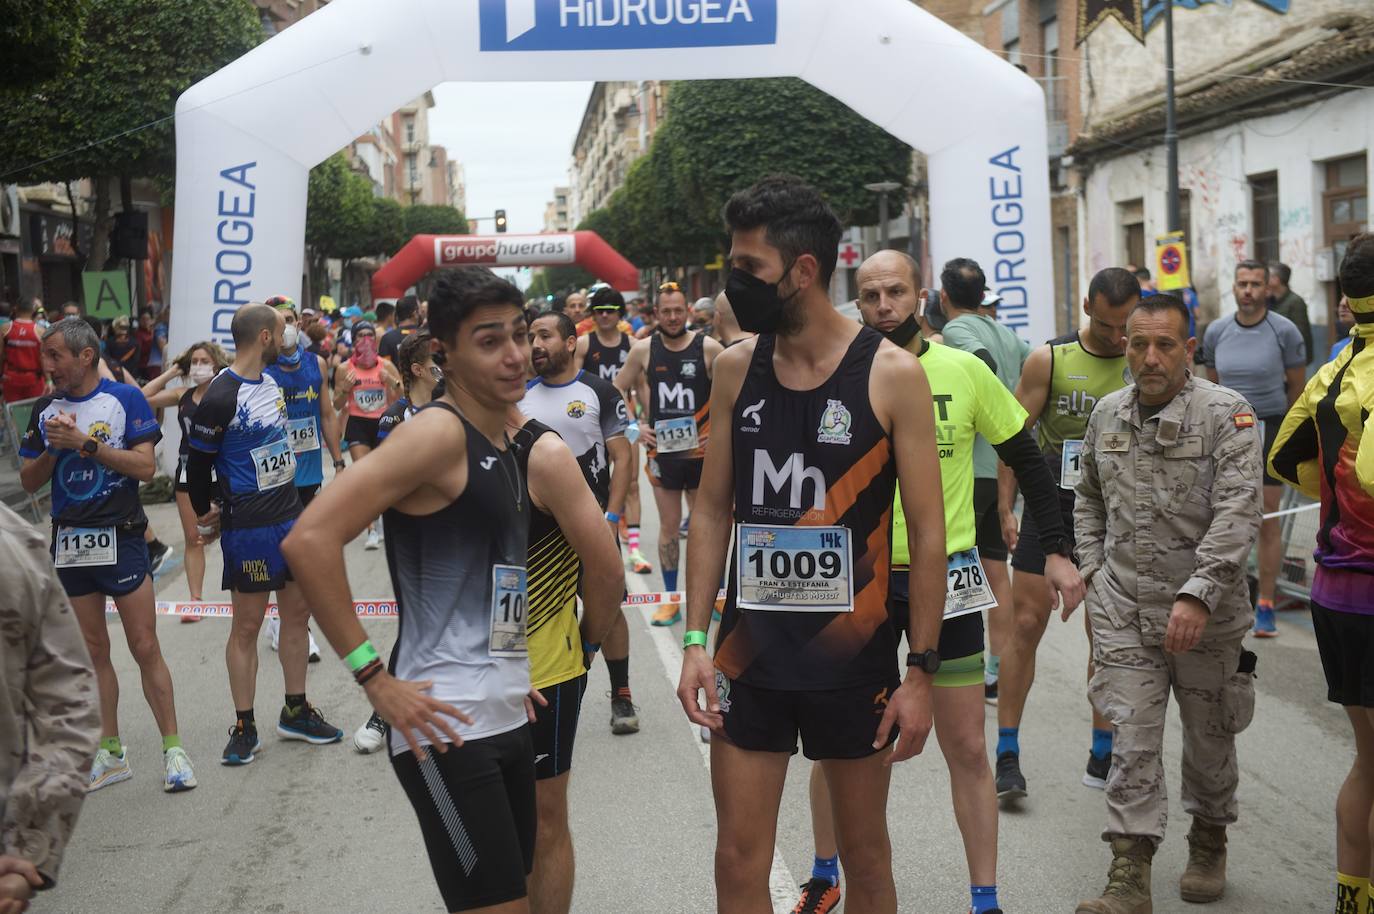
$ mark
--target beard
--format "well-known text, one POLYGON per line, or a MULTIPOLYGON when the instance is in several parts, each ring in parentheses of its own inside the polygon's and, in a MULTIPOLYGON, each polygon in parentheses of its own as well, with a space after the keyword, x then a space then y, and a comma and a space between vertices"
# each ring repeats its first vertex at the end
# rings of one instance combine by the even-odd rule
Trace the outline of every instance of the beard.
POLYGON ((782 312, 776 332, 777 336, 788 337, 800 333, 806 325, 806 318, 805 309, 798 294, 794 294, 784 301, 782 312))

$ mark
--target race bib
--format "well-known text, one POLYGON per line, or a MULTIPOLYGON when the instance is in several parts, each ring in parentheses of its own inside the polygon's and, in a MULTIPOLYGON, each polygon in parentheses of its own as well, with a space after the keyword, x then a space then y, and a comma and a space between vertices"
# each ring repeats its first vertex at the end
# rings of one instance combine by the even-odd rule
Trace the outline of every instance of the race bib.
POLYGON ((1080 440, 1065 440, 1062 446, 1060 487, 1064 489, 1073 490, 1082 477, 1082 459, 1084 442, 1080 440))
POLYGON ((292 452, 298 455, 318 450, 320 446, 318 431, 318 426, 313 416, 295 420, 288 420, 288 436, 292 452))
POLYGON ((997 605, 976 548, 948 556, 947 569, 947 591, 944 618, 948 619, 980 611, 997 605))
POLYGON ((525 567, 510 565, 495 565, 492 570, 493 576, 489 648, 488 652, 491 657, 524 657, 528 654, 526 634, 527 588, 527 573, 525 567))
POLYGON ((383 409, 385 405, 385 389, 378 387, 355 387, 353 391, 353 399, 356 406, 361 412, 372 413, 383 409))
POLYGON ((258 490, 263 491, 293 482, 295 474, 295 456, 289 441, 285 439, 251 450, 250 455, 254 464, 258 490))
POLYGON ((117 564, 117 543, 114 527, 86 528, 61 526, 58 530, 56 541, 55 567, 102 566, 117 564))
POLYGON ((656 449, 659 454, 668 454, 697 449, 698 445, 698 431, 695 418, 689 416, 655 422, 654 431, 657 443, 656 449))
POLYGON ((736 533, 736 582, 737 604, 741 609, 805 612, 853 612, 853 595, 851 530, 837 526, 783 526, 739 524, 736 533))

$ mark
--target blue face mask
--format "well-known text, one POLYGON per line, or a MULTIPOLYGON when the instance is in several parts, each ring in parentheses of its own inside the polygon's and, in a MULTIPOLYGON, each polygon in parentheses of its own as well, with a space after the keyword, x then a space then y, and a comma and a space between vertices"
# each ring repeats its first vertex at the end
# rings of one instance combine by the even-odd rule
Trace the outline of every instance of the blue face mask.
POLYGON ((299 364, 302 358, 304 351, 304 347, 297 346, 293 353, 286 353, 285 351, 279 352, 278 361, 283 364, 294 366, 299 364))

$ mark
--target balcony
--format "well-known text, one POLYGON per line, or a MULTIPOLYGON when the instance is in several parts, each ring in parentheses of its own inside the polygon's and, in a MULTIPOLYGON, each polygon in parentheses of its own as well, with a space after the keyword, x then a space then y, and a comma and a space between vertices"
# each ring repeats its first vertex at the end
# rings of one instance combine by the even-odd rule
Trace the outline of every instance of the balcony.
POLYGON ((1048 144, 1048 155, 1052 158, 1061 156, 1069 145, 1067 78, 1062 76, 1048 76, 1036 78, 1045 92, 1048 144))

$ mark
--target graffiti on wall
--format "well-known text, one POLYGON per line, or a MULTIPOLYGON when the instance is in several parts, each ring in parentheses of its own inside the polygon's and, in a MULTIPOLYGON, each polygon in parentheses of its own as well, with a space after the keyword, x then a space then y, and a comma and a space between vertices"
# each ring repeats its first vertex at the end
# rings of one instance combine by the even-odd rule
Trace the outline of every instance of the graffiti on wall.
MULTIPOLYGON (((1165 7, 1165 0, 1144 0, 1143 9, 1143 16, 1144 28, 1147 32, 1162 19, 1165 7)), ((1173 4, 1175 9, 1186 9, 1195 10, 1204 5, 1219 3, 1228 7, 1232 5, 1232 0, 1174 0, 1173 4)), ((1276 13, 1285 14, 1289 12, 1291 0, 1252 0, 1276 13)))

